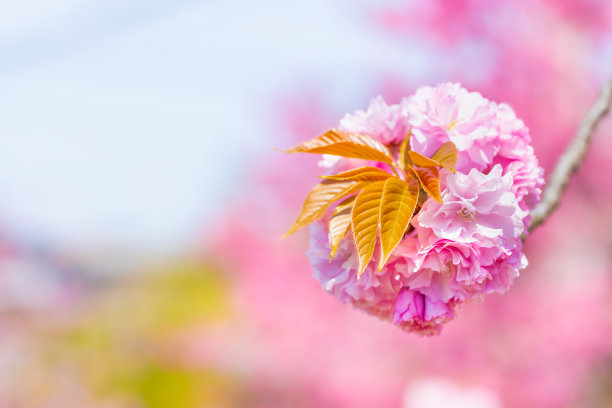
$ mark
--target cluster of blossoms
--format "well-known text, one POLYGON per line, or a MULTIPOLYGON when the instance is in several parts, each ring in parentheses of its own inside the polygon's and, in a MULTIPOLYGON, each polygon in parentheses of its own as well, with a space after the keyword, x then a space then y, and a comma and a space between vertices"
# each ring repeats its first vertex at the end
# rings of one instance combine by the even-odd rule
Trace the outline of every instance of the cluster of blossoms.
MULTIPOLYGON (((470 92, 455 83, 446 83, 433 87, 422 87, 412 96, 403 99, 399 104, 388 106, 380 97, 373 100, 368 110, 345 116, 340 123, 340 130, 369 135, 393 149, 408 136, 411 149, 429 158, 444 142, 453 142, 459 152, 454 174, 442 169, 440 176, 443 205, 429 198, 411 221, 412 228, 399 243, 385 267, 379 273, 374 265, 369 265, 361 277, 357 278, 358 262, 350 233, 344 238, 333 261, 329 262, 328 216, 311 225, 311 247, 308 253, 310 261, 323 288, 340 300, 393 323, 406 330, 426 335, 439 334, 443 325, 454 317, 457 305, 491 292, 504 293, 528 262, 522 252, 522 235, 526 233, 529 222, 529 210, 540 200, 543 172, 531 147, 528 129, 509 106, 488 101, 478 93, 470 92)), ((363 160, 324 157, 320 165, 336 172, 363 165, 363 160)))

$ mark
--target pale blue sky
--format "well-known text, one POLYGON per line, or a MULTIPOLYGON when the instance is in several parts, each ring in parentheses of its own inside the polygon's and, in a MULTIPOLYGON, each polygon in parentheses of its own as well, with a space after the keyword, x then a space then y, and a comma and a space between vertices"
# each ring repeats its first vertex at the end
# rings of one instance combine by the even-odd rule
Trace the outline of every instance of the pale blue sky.
POLYGON ((23 237, 63 246, 115 245, 148 249, 181 247, 212 218, 223 202, 211 197, 226 197, 244 170, 231 165, 278 144, 281 139, 271 109, 279 96, 285 96, 305 82, 316 84, 331 104, 347 111, 367 105, 381 73, 404 75, 415 82, 427 77, 434 68, 423 48, 393 39, 366 22, 368 10, 382 2, 313 0, 308 2, 266 1, 206 1, 184 0, 169 2, 134 0, 0 0, 0 224, 23 237))

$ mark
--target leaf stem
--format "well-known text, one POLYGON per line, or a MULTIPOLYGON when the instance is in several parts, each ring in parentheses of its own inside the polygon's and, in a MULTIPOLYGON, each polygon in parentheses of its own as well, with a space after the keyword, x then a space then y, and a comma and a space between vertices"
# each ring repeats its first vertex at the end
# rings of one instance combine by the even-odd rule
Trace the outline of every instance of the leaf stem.
POLYGON ((398 178, 402 179, 402 178, 395 167, 394 164, 391 164, 390 166, 393 171, 398 178))

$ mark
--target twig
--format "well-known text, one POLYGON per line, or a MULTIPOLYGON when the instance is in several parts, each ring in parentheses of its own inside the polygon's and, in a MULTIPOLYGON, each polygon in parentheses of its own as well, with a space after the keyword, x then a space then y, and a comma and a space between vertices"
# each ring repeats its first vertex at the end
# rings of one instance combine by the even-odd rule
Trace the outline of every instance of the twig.
POLYGON ((608 81, 602 88, 598 98, 581 123, 573 140, 558 161, 554 170, 545 188, 542 200, 531 213, 531 220, 529 231, 533 230, 543 223, 560 204, 561 197, 568 183, 571 176, 580 166, 590 144, 591 138, 600 120, 610 109, 610 105, 612 101, 612 81, 608 81))

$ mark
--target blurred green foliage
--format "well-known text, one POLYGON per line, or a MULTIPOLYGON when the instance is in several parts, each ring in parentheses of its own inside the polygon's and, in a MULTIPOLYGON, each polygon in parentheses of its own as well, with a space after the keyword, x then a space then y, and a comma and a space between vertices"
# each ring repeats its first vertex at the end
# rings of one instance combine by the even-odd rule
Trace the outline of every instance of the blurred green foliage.
POLYGON ((43 353, 44 369, 50 371, 48 377, 52 383, 57 377, 52 374, 55 369, 77 377, 87 393, 97 400, 119 401, 116 406, 160 408, 165 407, 187 408, 225 405, 234 379, 212 367, 194 365, 185 362, 185 350, 178 349, 176 339, 182 332, 203 328, 233 318, 230 296, 231 283, 220 270, 197 261, 179 261, 154 272, 141 274, 95 296, 77 313, 75 318, 52 329, 46 336, 43 353))

